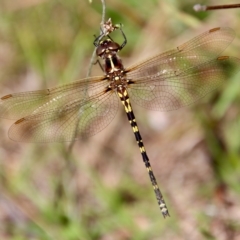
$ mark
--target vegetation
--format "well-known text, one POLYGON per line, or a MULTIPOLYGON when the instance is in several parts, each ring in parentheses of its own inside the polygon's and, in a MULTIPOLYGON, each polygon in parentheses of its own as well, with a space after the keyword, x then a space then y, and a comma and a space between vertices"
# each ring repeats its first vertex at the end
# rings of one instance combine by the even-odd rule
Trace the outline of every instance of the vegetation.
MULTIPOLYGON (((148 111, 137 106, 132 105, 157 179, 170 211, 171 218, 163 219, 156 202, 155 197, 131 129, 124 112, 120 105, 118 115, 108 127, 94 137, 77 141, 69 154, 68 148, 69 143, 53 143, 49 144, 19 143, 8 140, 7 131, 13 121, 1 119, 0 165, 0 239, 20 240, 25 239, 57 240, 134 239, 138 240, 171 239, 238 239, 240 235, 240 212, 239 207, 240 183, 240 74, 234 69, 226 78, 226 84, 194 105, 187 108, 165 113, 148 111)), ((98 35, 102 9, 101 1, 94 0, 91 4, 86 0, 54 0, 18 1, 0 0, 0 96, 15 92, 42 89, 70 82, 86 76, 93 49, 93 34, 98 35)), ((125 65, 128 66, 159 52, 163 52, 176 47, 195 36, 214 27, 228 26, 235 30, 237 37, 223 55, 240 56, 239 26, 240 14, 238 9, 197 13, 192 10, 194 0, 178 1, 174 0, 150 1, 128 0, 117 1, 106 0, 106 18, 111 17, 114 23, 122 23, 128 42, 120 54, 125 65)), ((93 67, 92 75, 102 75, 101 69, 97 65, 93 67)), ((116 35, 117 42, 121 42, 121 36, 116 35)))

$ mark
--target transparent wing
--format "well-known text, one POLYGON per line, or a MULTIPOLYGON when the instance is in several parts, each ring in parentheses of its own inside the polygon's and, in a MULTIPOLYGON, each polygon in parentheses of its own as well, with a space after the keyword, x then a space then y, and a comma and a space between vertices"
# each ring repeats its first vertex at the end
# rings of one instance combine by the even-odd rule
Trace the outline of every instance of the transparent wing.
POLYGON ((234 38, 235 34, 233 30, 229 28, 215 28, 196 37, 175 49, 162 54, 160 54, 141 63, 127 69, 127 78, 133 83, 129 85, 129 93, 134 101, 138 104, 149 109, 166 111, 176 109, 191 104, 206 94, 219 86, 224 80, 227 69, 222 69, 223 65, 225 65, 238 62, 239 60, 235 58, 227 59, 222 60, 218 59, 219 54, 231 43, 234 38), (210 80, 206 83, 205 79, 210 80), (195 91, 195 95, 191 94, 195 91), (211 71, 210 67, 214 68, 211 71))
POLYGON ((70 141, 81 136, 90 136, 95 134, 103 129, 109 124, 116 114, 118 107, 118 99, 115 93, 106 90, 109 82, 102 77, 94 77, 78 81, 55 88, 37 91, 19 93, 6 95, 0 99, 0 117, 12 119, 20 119, 11 126, 9 132, 9 136, 12 140, 19 141, 47 142, 52 141, 70 141))
POLYGON ((56 109, 51 109, 32 114, 26 117, 20 119, 13 124, 9 130, 9 138, 16 141, 33 142, 65 141, 70 141, 81 137, 94 135, 106 127, 112 120, 116 114, 118 107, 118 103, 119 101, 115 93, 110 91, 108 92, 104 92, 85 99, 85 101, 77 99, 56 109))
POLYGON ((85 99, 90 97, 97 93, 101 92, 108 85, 107 81, 102 78, 104 77, 93 77, 91 78, 87 78, 54 88, 36 91, 32 91, 10 94, 7 95, 0 98, 0 118, 12 119, 16 120, 25 116, 33 114, 51 110, 58 109, 69 103, 74 103, 75 100, 79 102, 80 106, 85 100, 85 99))
POLYGON ((194 67, 189 68, 185 70, 170 76, 166 75, 144 77, 136 79, 136 84, 131 84, 128 90, 130 98, 137 104, 149 109, 167 111, 176 109, 191 104, 223 84, 227 77, 230 69, 235 64, 240 65, 240 59, 232 57, 221 57, 194 67))
POLYGON ((150 75, 154 77, 160 75, 166 77, 174 76, 178 73, 187 69, 217 58, 223 51, 231 43, 235 36, 235 34, 233 30, 229 28, 214 28, 202 34, 183 44, 175 49, 155 56, 139 64, 137 64, 127 69, 126 68, 128 78, 134 80, 145 76, 149 76, 148 81, 151 81, 150 75))

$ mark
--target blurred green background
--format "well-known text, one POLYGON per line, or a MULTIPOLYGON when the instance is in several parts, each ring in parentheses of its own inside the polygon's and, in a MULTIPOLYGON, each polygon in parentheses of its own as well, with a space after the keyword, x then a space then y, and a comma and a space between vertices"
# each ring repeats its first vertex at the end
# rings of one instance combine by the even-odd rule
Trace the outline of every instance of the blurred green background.
MULTIPOLYGON (((240 239, 240 74, 235 71, 223 87, 219 88, 217 93, 210 94, 193 106, 166 113, 148 111, 137 106, 133 106, 140 130, 158 182, 167 203, 171 217, 164 220, 157 205, 150 181, 143 163, 131 129, 123 110, 119 111, 118 115, 108 127, 92 138, 76 142, 70 154, 66 143, 37 144, 16 143, 8 139, 7 131, 13 121, 1 119, 0 162, 0 239, 13 240, 31 239, 86 240, 90 239, 111 240, 134 239, 138 240, 177 239, 240 239)), ((100 0, 93 0, 92 5, 86 0, 0 0, 0 90, 1 96, 14 92, 42 89, 73 81, 86 76, 93 49, 94 34, 98 36, 102 9, 100 0)), ((195 36, 214 27, 228 26, 235 30, 236 38, 229 48, 222 54, 240 57, 240 9, 215 11, 204 13, 197 13, 191 10, 196 1, 158 0, 141 1, 137 0, 106 0, 106 18, 111 17, 114 23, 122 23, 128 40, 127 46, 120 53, 125 65, 128 66, 154 54, 174 48, 195 36)), ((205 4, 224 4, 228 1, 204 1, 205 4)), ((98 66, 94 66, 92 75, 102 74, 98 66)))

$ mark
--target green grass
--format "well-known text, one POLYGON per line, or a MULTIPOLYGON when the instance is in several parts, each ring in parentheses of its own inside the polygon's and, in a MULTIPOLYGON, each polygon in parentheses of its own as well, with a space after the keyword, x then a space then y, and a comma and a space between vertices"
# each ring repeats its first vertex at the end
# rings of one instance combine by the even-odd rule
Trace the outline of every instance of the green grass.
MULTIPOLYGON (((76 142, 71 153, 68 153, 68 144, 63 143, 39 144, 14 143, 7 138, 7 130, 13 121, 1 119, 0 165, 0 239, 18 240, 23 239, 77 240, 132 239, 140 240, 169 239, 220 239, 222 235, 229 239, 237 239, 240 233, 239 220, 240 216, 239 205, 240 189, 239 185, 240 165, 240 84, 239 74, 231 74, 222 88, 193 106, 176 111, 160 114, 133 106, 153 169, 170 211, 171 218, 163 219, 156 202, 150 182, 133 135, 123 110, 119 106, 119 114, 108 127, 94 137, 76 142)), ((25 1, 13 1, 1 0, 0 5, 0 84, 1 96, 14 92, 40 89, 67 83, 86 76, 93 49, 93 35, 99 34, 99 24, 101 20, 101 3, 95 0, 91 4, 86 0, 56 0, 25 1)), ((195 36, 214 27, 221 26, 229 26, 235 30, 237 37, 223 55, 231 55, 239 57, 239 10, 216 11, 207 13, 196 13, 192 11, 193 1, 139 1, 135 0, 121 1, 108 0, 106 18, 111 17, 114 23, 122 23, 128 42, 120 54, 126 66, 159 52, 163 52, 176 47, 195 36)), ((98 67, 94 65, 92 74, 102 74, 98 67)), ((114 39, 121 42, 121 36, 116 35, 114 39)))

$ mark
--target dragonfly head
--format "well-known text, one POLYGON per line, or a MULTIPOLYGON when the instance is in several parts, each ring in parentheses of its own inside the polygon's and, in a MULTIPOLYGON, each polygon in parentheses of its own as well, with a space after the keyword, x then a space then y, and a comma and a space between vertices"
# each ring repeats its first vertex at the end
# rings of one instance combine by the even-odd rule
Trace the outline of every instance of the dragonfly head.
POLYGON ((97 47, 96 51, 96 55, 102 58, 106 58, 108 54, 109 55, 115 55, 121 48, 119 44, 115 42, 110 39, 106 39, 106 40, 100 42, 98 46, 97 47))

